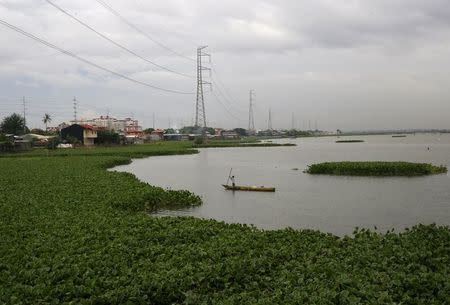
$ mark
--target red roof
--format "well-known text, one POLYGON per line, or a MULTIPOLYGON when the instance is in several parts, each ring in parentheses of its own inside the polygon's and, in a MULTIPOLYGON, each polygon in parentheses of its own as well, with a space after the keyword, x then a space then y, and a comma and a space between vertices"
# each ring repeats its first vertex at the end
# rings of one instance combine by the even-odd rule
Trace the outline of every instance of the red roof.
POLYGON ((79 126, 84 127, 82 128, 87 129, 94 130, 94 127, 92 125, 84 124, 79 126))

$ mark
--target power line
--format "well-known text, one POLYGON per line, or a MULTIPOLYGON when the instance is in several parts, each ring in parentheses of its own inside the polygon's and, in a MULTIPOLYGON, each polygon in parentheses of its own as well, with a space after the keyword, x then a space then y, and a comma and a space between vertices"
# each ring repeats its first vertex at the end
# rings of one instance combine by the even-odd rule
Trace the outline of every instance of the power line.
POLYGON ((211 91, 212 95, 214 96, 216 100, 225 110, 229 115, 231 117, 237 121, 240 122, 244 121, 243 120, 234 115, 222 102, 218 96, 216 95, 214 91, 211 91))
POLYGON ((144 82, 135 79, 127 76, 118 72, 113 71, 81 57, 69 51, 67 51, 52 44, 9 23, 0 19, 0 24, 1 24, 19 33, 45 45, 49 47, 59 51, 64 54, 70 56, 96 68, 112 74, 138 84, 158 90, 178 94, 194 94, 191 92, 184 92, 175 90, 167 89, 160 87, 144 82))
MULTIPOLYGON (((177 36, 186 42, 187 42, 193 46, 194 47, 196 47, 201 44, 197 42, 196 42, 189 38, 185 35, 178 32, 171 32, 176 36, 177 36)), ((161 29, 166 32, 170 32, 169 31, 167 28, 167 27, 162 26, 160 22, 157 26, 160 30, 161 29)), ((143 10, 143 8, 140 1, 137 1, 136 3, 140 10, 143 10)))
POLYGON ((109 5, 103 1, 101 0, 94 0, 97 2, 113 14, 120 19, 130 27, 141 34, 154 43, 174 54, 182 58, 190 60, 195 62, 195 60, 182 54, 177 52, 169 47, 160 42, 156 40, 140 29, 132 23, 130 22, 117 11, 114 9, 109 5))
POLYGON ((149 60, 124 46, 115 41, 103 34, 99 32, 92 27, 71 14, 67 11, 62 8, 49 0, 45 1, 63 13, 76 21, 99 36, 125 51, 144 61, 169 72, 185 77, 192 78, 194 78, 194 76, 181 73, 161 65, 149 60))
POLYGON ((233 105, 235 104, 231 102, 223 92, 218 85, 214 80, 214 78, 211 78, 212 82, 215 86, 214 88, 216 88, 219 93, 223 98, 230 106, 231 107, 237 112, 242 112, 242 111, 233 105))
MULTIPOLYGON (((235 101, 237 100, 232 96, 227 88, 224 83, 218 76, 219 74, 217 70, 216 70, 214 65, 212 64, 211 63, 211 68, 214 73, 216 80, 217 78, 217 83, 219 83, 222 87, 223 88, 225 93, 228 95, 229 99, 233 101, 235 104, 239 104, 235 101)), ((218 88, 217 84, 216 85, 218 88)))

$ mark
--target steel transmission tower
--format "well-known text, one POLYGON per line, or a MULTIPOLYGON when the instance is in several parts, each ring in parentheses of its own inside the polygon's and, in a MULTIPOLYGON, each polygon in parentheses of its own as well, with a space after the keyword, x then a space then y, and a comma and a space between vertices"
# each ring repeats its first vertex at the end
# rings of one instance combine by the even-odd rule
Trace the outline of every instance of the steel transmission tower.
POLYGON ((209 57, 209 61, 211 59, 210 54, 204 53, 203 50, 208 46, 197 47, 197 86, 196 103, 195 128, 200 128, 201 126, 204 134, 206 127, 206 116, 204 100, 203 87, 206 84, 211 85, 210 82, 203 81, 203 71, 206 70, 212 71, 209 68, 202 66, 202 57, 206 56, 209 57))
POLYGON ((74 124, 77 124, 77 101, 75 97, 74 96, 73 102, 73 106, 74 114, 73 112, 74 118, 74 124))
POLYGON ((250 90, 249 95, 249 111, 248 128, 248 132, 251 133, 255 131, 254 117, 253 112, 253 104, 254 94, 254 90, 250 90))
POLYGON ((268 125, 268 130, 272 131, 272 122, 271 109, 269 109, 268 125))

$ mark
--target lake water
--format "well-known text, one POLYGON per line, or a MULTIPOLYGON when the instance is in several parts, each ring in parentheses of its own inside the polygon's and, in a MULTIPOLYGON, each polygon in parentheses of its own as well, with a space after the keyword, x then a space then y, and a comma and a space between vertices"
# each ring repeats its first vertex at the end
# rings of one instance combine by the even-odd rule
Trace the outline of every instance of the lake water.
POLYGON ((448 174, 420 177, 390 177, 384 178, 370 177, 314 176, 302 172, 309 164, 328 161, 370 161, 374 160, 423 162, 450 167, 450 134, 416 134, 401 138, 393 138, 389 135, 352 137, 354 139, 364 139, 364 143, 337 144, 335 137, 291 139, 276 141, 296 143, 297 147, 243 148, 220 148, 202 149, 198 155, 165 156, 134 160, 130 165, 116 167, 114 170, 131 172, 143 181, 166 188, 190 190, 203 198, 204 203, 201 207, 159 212, 157 215, 192 216, 234 223, 252 224, 260 228, 273 229, 290 227, 301 229, 315 229, 339 235, 350 234, 355 227, 375 228, 382 232, 392 228, 399 230, 421 223, 427 224, 432 223, 450 225, 450 178, 448 174), (276 193, 240 192, 225 191, 221 185, 226 182, 231 167, 238 185, 261 185, 277 187, 276 193))

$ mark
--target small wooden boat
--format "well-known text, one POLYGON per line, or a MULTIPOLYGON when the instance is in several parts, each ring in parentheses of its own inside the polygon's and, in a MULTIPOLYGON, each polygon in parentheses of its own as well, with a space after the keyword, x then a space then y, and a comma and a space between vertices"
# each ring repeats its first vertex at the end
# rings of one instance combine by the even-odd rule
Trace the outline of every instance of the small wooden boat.
POLYGON ((226 185, 222 184, 222 185, 226 190, 239 191, 247 191, 266 192, 275 192, 275 188, 273 187, 255 186, 238 186, 226 185))

